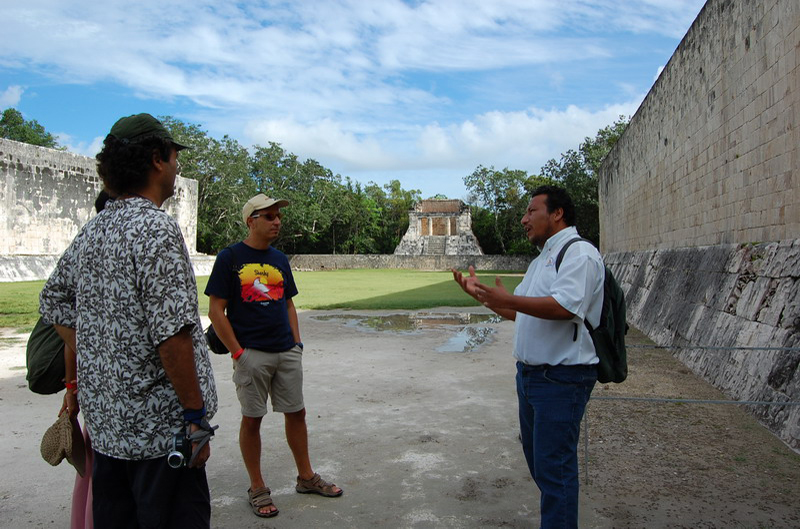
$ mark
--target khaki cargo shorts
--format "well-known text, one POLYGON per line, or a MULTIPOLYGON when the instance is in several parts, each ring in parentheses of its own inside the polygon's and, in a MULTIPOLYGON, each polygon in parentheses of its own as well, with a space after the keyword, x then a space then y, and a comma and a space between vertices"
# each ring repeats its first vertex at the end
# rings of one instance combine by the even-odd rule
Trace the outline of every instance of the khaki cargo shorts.
POLYGON ((302 361, 302 348, 296 346, 285 352, 266 352, 246 347, 239 359, 234 361, 233 380, 241 407, 242 415, 248 417, 262 417, 268 413, 267 401, 271 398, 273 411, 281 413, 293 413, 304 409, 302 386, 303 382, 302 361))

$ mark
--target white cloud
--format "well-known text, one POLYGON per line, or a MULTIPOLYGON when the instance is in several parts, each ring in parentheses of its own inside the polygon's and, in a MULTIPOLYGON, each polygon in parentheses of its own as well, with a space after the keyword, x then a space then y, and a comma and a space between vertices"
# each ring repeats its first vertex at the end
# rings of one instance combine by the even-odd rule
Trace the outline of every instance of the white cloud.
POLYGON ((584 0, 575 3, 573 9, 586 15, 588 21, 595 21, 599 19, 609 26, 609 30, 626 31, 637 33, 650 33, 679 38, 683 36, 698 13, 705 4, 707 0, 639 0, 635 1, 603 0, 584 0))
POLYGON ((488 112, 456 124, 444 126, 434 122, 419 127, 402 130, 377 130, 367 135, 358 135, 348 131, 348 127, 330 119, 308 124, 289 119, 254 121, 247 128, 248 139, 264 146, 269 140, 278 142, 289 152, 302 152, 304 157, 315 159, 346 174, 353 172, 421 171, 427 169, 442 169, 460 172, 470 171, 480 164, 522 169, 535 174, 549 158, 557 158, 568 149, 574 149, 587 137, 593 137, 598 130, 614 122, 620 115, 631 116, 642 102, 641 98, 609 106, 597 111, 591 111, 572 105, 563 110, 532 108, 517 112, 488 112))
POLYGON ((471 71, 550 64, 613 56, 613 47, 589 30, 604 25, 608 31, 667 33, 684 32, 691 7, 701 0, 623 2, 607 0, 564 2, 552 0, 513 0, 486 2, 482 0, 431 0, 413 5, 398 0, 303 2, 266 2, 255 7, 230 2, 188 1, 164 14, 161 2, 140 2, 135 9, 123 8, 119 2, 105 2, 102 7, 86 0, 67 3, 33 0, 4 9, 4 37, 0 36, 6 62, 32 63, 67 82, 116 81, 146 95, 160 98, 187 97, 205 106, 238 107, 247 105, 265 109, 286 108, 283 99, 314 101, 315 108, 331 114, 352 109, 362 112, 364 105, 398 104, 406 98, 422 99, 414 86, 396 79, 420 71, 471 71))
MULTIPOLYGON (((626 35, 681 36, 705 0, 423 0, 262 0, 254 3, 225 0, 175 0, 166 11, 163 2, 142 0, 133 8, 121 0, 93 1, 28 0, 3 6, 4 31, 0 33, 0 69, 37 74, 54 85, 103 83, 146 102, 163 102, 176 117, 203 116, 202 128, 239 139, 247 144, 274 141, 302 157, 310 157, 343 174, 427 171, 469 172, 479 164, 538 171, 541 165, 623 115, 632 115, 641 99, 642 81, 609 78, 576 88, 576 78, 590 67, 602 72, 604 64, 632 51, 614 40, 626 35), (579 92, 599 94, 592 102, 574 99, 579 92)), ((100 147, 99 140, 74 139, 64 132, 59 142, 92 157, 100 147)), ((0 95, 0 101, 19 102, 23 89, 15 85, 0 95)))
POLYGON ((99 153, 103 146, 104 137, 96 137, 90 142, 79 141, 67 133, 61 132, 53 134, 59 144, 67 148, 68 151, 77 154, 94 158, 98 152, 99 153))
POLYGON ((13 85, 7 88, 4 92, 0 93, 0 109, 5 109, 11 107, 16 107, 20 101, 24 90, 21 86, 13 85))
POLYGON ((394 164, 393 155, 384 151, 378 140, 373 137, 360 136, 346 130, 340 124, 326 118, 317 122, 303 123, 288 118, 284 119, 255 121, 247 126, 246 133, 254 144, 265 145, 270 141, 278 142, 287 150, 294 153, 303 152, 305 158, 312 158, 318 160, 339 160, 348 164, 355 164, 365 167, 386 167, 394 164))
POLYGON ((489 112, 457 125, 442 127, 435 124, 427 126, 418 138, 420 158, 414 165, 441 167, 446 166, 475 167, 479 164, 538 172, 542 165, 549 159, 558 157, 567 150, 576 148, 586 137, 593 137, 597 131, 613 122, 621 115, 629 116, 633 114, 641 101, 641 97, 636 100, 625 103, 608 106, 598 111, 591 111, 572 105, 563 110, 554 109, 548 110, 533 108, 518 112, 489 112))

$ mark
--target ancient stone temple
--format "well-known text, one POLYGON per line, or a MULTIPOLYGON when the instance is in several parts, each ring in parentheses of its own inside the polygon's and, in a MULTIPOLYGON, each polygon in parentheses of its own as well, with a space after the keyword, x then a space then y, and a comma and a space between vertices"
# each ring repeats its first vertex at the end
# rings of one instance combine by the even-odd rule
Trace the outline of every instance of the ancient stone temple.
POLYGON ((469 207, 460 200, 438 200, 430 199, 420 201, 413 210, 409 212, 409 227, 406 233, 395 250, 394 255, 484 255, 476 238, 471 229, 471 215, 469 207))

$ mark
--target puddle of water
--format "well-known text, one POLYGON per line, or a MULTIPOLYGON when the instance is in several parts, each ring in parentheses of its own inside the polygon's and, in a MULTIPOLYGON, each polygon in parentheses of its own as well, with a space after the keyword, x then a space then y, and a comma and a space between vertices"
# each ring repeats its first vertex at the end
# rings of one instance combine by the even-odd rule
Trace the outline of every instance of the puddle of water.
POLYGON ((341 320, 345 325, 366 328, 377 331, 410 332, 425 328, 452 325, 466 325, 480 323, 499 323, 502 319, 499 315, 491 314, 455 313, 423 313, 409 314, 394 314, 379 316, 372 316, 341 314, 315 316, 314 318, 322 321, 341 320))
POLYGON ((340 320, 345 326, 358 328, 362 330, 383 332, 388 331, 401 333, 406 332, 412 332, 417 330, 415 323, 409 315, 403 315, 399 314, 383 316, 371 316, 357 315, 338 314, 334 315, 316 316, 312 318, 322 321, 340 320))
POLYGON ((435 350, 438 352, 449 352, 464 353, 473 351, 488 341, 491 335, 495 333, 495 329, 488 327, 465 327, 448 340, 449 341, 435 350))
POLYGON ((436 349, 439 352, 471 352, 486 342, 495 331, 492 327, 463 327, 467 325, 482 323, 496 323, 503 321, 501 317, 495 314, 453 313, 429 313, 421 312, 410 314, 394 314, 379 316, 373 316, 341 314, 314 316, 313 318, 323 321, 339 320, 347 327, 357 328, 362 331, 389 332, 412 334, 423 329, 446 326, 458 326, 462 328, 443 345, 436 349))

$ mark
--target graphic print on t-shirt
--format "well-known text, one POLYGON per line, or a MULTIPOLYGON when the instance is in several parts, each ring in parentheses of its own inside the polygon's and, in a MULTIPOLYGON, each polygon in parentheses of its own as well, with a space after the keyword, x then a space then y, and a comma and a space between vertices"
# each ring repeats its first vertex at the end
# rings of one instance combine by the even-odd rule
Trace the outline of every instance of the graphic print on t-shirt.
POLYGON ((284 279, 280 270, 270 265, 264 264, 251 263, 243 266, 238 273, 241 284, 241 289, 242 301, 246 303, 255 302, 266 302, 283 299, 284 293, 284 279))

